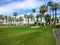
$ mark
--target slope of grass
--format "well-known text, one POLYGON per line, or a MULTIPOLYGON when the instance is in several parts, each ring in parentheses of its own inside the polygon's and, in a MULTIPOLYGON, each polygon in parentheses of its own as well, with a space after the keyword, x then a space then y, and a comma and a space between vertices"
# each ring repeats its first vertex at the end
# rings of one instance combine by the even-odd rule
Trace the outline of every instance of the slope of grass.
POLYGON ((13 27, 9 28, 11 27, 7 28, 0 28, 0 45, 56 45, 55 42, 55 40, 52 29, 53 29, 52 26, 48 25, 49 26, 43 26, 45 27, 42 26, 38 28, 33 29, 35 28, 30 28, 30 26, 26 26, 18 27, 13 27))

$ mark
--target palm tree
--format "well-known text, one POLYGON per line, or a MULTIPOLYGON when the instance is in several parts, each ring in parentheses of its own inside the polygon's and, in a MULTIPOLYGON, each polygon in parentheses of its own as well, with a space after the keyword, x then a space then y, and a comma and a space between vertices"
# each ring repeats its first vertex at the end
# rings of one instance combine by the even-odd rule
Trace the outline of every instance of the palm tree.
POLYGON ((59 7, 59 6, 56 2, 53 6, 53 7, 55 11, 55 19, 57 16, 57 10, 59 7))
POLYGON ((18 26, 19 19, 17 17, 16 22, 17 22, 16 26, 18 26))
POLYGON ((39 14, 37 14, 36 17, 37 21, 36 19, 36 25, 38 25, 39 18, 39 14))
POLYGON ((37 21, 39 20, 39 14, 36 15, 37 21))
POLYGON ((32 19, 33 21, 33 16, 34 18, 33 14, 30 14, 31 21, 32 19))
MULTIPOLYGON (((43 5, 42 7, 41 5, 40 12, 43 13, 44 21, 45 19, 44 15, 45 17, 44 13, 48 11, 48 10, 47 6, 43 5)), ((45 21, 44 24, 45 26, 45 21)))
POLYGON ((40 16, 39 14, 41 21, 40 19, 42 25, 42 17, 45 15, 41 12, 40 11, 40 16))
POLYGON ((8 16, 5 16, 6 25, 7 27, 8 16))
POLYGON ((22 24, 24 19, 22 18, 24 17, 19 17, 20 24, 22 24))
POLYGON ((25 22, 26 20, 27 14, 24 14, 25 22))
POLYGON ((13 14, 15 18, 15 24, 16 22, 16 17, 18 14, 19 13, 15 12, 13 14))
POLYGON ((12 23, 14 27, 14 17, 12 17, 12 23))
POLYGON ((34 14, 34 24, 35 22, 35 14, 36 10, 34 9, 32 10, 34 14))
MULTIPOLYGON (((24 14, 25 21, 26 23, 27 14, 24 14)), ((27 27, 27 22, 26 25, 27 27)))
POLYGON ((31 18, 30 15, 26 15, 28 14, 24 15, 25 19, 27 18, 28 20, 28 26, 29 24, 29 18, 31 18))
POLYGON ((2 17, 3 23, 4 25, 4 17, 2 17))
POLYGON ((45 20, 48 24, 50 22, 51 18, 49 14, 46 14, 45 16, 45 20))
POLYGON ((51 9, 53 12, 53 19, 54 17, 54 7, 52 5, 51 9))
POLYGON ((29 26, 29 18, 31 18, 30 15, 27 15, 28 23, 29 26))
POLYGON ((0 15, 0 24, 2 27, 2 19, 3 15, 0 15))
POLYGON ((59 22, 57 20, 57 10, 59 7, 60 6, 56 3, 54 3, 52 7, 52 10, 55 11, 55 14, 54 17, 55 15, 54 22, 55 23, 59 22))
POLYGON ((50 0, 47 5, 49 7, 50 13, 50 17, 51 15, 51 8, 53 4, 52 0, 51 2, 50 0))
POLYGON ((8 17, 9 27, 10 27, 12 23, 12 18, 10 16, 8 17))

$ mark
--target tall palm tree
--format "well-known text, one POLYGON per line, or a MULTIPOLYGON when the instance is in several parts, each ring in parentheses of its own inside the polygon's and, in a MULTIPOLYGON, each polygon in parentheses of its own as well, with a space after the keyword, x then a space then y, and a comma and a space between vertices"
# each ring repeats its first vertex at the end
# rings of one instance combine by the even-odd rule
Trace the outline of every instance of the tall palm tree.
POLYGON ((29 26, 29 18, 31 18, 30 15, 27 15, 28 23, 29 26))
POLYGON ((0 24, 2 27, 2 19, 3 15, 0 15, 0 24))
POLYGON ((55 22, 53 23, 55 23, 59 22, 55 19, 57 19, 57 10, 59 7, 60 6, 56 3, 54 3, 52 7, 52 9, 55 13, 54 17, 55 15, 55 17, 53 21, 55 22))
MULTIPOLYGON (((26 23, 27 14, 24 14, 25 21, 26 23)), ((27 27, 27 22, 26 25, 27 27)))
POLYGON ((12 17, 9 16, 8 18, 9 26, 10 27, 12 23, 12 17))
POLYGON ((33 16, 34 18, 33 14, 30 14, 31 21, 32 19, 33 21, 33 16))
POLYGON ((31 10, 33 11, 34 15, 34 24, 35 22, 35 15, 36 9, 31 10))
POLYGON ((24 21, 23 17, 19 17, 19 20, 20 24, 23 24, 23 19, 24 21))
POLYGON ((14 17, 12 17, 12 23, 14 27, 14 17))
POLYGON ((15 24, 16 22, 16 18, 18 14, 17 12, 14 12, 13 15, 15 18, 15 24))
POLYGON ((50 22, 51 18, 49 14, 46 14, 45 16, 45 20, 48 24, 50 22))
POLYGON ((40 19, 42 25, 42 17, 45 15, 41 12, 40 11, 40 16, 39 14, 41 21, 40 19))
MULTIPOLYGON (((48 10, 47 6, 43 5, 42 7, 41 5, 40 12, 43 13, 44 21, 45 21, 45 19, 44 15, 45 17, 44 13, 48 11, 48 10)), ((45 26, 45 22, 44 23, 45 26)))
POLYGON ((4 16, 2 17, 3 23, 4 25, 4 16))
POLYGON ((30 15, 26 15, 28 14, 24 15, 24 17, 28 19, 28 26, 29 24, 29 19, 31 18, 30 15))
POLYGON ((53 19, 54 17, 54 6, 52 6, 51 9, 53 13, 53 19))
POLYGON ((7 27, 8 17, 8 16, 5 16, 6 25, 7 27))
POLYGON ((39 19, 39 14, 36 15, 37 23, 39 19))
POLYGON ((25 22, 26 20, 27 14, 24 14, 25 22))
POLYGON ((59 7, 59 6, 56 2, 53 6, 53 7, 55 11, 55 19, 57 16, 57 10, 59 7))
POLYGON ((52 0, 51 2, 50 0, 47 5, 49 7, 50 13, 50 17, 51 15, 51 8, 53 4, 52 0))
POLYGON ((17 22, 16 26, 20 25, 18 24, 19 20, 17 17, 16 22, 17 22))

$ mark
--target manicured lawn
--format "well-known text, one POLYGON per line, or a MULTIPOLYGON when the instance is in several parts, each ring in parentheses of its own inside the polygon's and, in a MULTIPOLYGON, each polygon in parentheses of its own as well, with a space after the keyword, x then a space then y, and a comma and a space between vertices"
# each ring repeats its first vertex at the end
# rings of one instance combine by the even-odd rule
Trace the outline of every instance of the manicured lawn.
POLYGON ((11 27, 7 28, 0 28, 0 45, 56 45, 55 39, 53 33, 53 32, 52 28, 53 30, 52 26, 48 25, 49 26, 43 26, 45 27, 41 26, 37 28, 30 28, 30 26, 26 26, 18 27, 13 27, 9 28, 11 27))

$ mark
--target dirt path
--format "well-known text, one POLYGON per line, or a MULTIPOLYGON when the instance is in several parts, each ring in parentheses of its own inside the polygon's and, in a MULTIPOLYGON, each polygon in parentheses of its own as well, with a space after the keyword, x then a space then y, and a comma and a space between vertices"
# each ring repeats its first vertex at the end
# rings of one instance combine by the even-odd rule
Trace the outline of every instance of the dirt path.
POLYGON ((60 33, 58 28, 56 28, 53 30, 54 34, 54 35, 56 39, 56 45, 60 45, 60 33))

